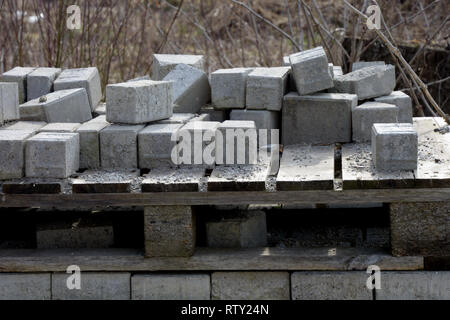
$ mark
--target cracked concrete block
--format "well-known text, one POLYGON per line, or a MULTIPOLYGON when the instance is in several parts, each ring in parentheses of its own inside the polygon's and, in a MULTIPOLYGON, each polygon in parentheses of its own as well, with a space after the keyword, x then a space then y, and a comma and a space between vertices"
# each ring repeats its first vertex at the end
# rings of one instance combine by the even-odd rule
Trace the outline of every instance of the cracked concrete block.
POLYGON ((5 121, 15 120, 19 119, 19 103, 18 88, 18 84, 16 83, 0 82, 0 125, 5 121))
POLYGON ((352 72, 363 68, 375 66, 381 66, 385 65, 385 62, 383 61, 357 61, 359 62, 354 62, 352 65, 352 72))
POLYGON ((0 130, 0 180, 17 179, 24 177, 24 168, 25 158, 24 154, 25 148, 25 141, 35 133, 31 131, 13 130, 0 130))
POLYGON ((180 64, 184 64, 198 69, 199 70, 204 71, 204 59, 203 55, 196 55, 174 54, 154 54, 153 56, 152 75, 152 79, 156 81, 162 80, 162 79, 180 64))
POLYGON ((100 168, 100 132, 105 128, 109 126, 109 122, 96 121, 92 120, 81 125, 76 131, 80 137, 80 168, 87 169, 96 169, 100 168))
POLYGON ((51 273, 0 273, 0 300, 51 300, 51 273))
POLYGON ((375 98, 375 101, 378 102, 396 105, 399 109, 398 118, 398 123, 413 123, 413 117, 412 102, 410 97, 406 94, 400 91, 393 91, 390 95, 381 97, 375 98))
POLYGON ((43 68, 38 68, 33 71, 27 75, 27 101, 32 100, 40 97, 49 93, 53 91, 53 86, 54 80, 58 77, 61 72, 61 68, 45 68, 41 67, 43 68))
POLYGON ((79 123, 51 123, 46 125, 39 130, 39 132, 61 132, 72 133, 77 131, 77 129, 82 125, 79 123))
POLYGON ((35 68, 29 67, 16 67, 2 74, 0 78, 0 82, 12 82, 17 83, 18 87, 19 105, 27 101, 27 75, 36 69, 35 68))
POLYGON ((212 103, 215 109, 244 109, 246 105, 246 91, 248 74, 254 69, 252 68, 234 68, 230 69, 221 69, 210 74, 211 94, 212 103))

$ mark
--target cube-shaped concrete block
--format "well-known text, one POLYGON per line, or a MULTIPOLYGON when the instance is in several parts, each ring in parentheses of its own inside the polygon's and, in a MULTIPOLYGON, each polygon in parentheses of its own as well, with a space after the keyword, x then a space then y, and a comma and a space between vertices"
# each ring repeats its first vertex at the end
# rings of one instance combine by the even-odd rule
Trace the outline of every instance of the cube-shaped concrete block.
POLYGON ((79 168, 79 135, 76 133, 52 133, 42 132, 28 139, 25 146, 25 169, 27 177, 42 178, 66 178, 75 173, 79 168))
POLYGON ((290 59, 292 70, 297 88, 297 92, 301 95, 305 95, 327 89, 333 87, 333 80, 329 69, 328 60, 325 52, 322 47, 317 47, 315 48, 290 55, 290 59))
POLYGON ((211 97, 214 108, 219 109, 243 109, 246 105, 246 91, 248 74, 254 70, 251 68, 235 68, 231 69, 221 69, 210 74, 211 92, 211 97))
POLYGON ((24 172, 24 162, 25 140, 33 135, 33 131, 11 130, 0 130, 0 180, 23 178, 24 172))
POLYGON ((27 131, 31 131, 34 133, 38 132, 39 130, 47 124, 46 122, 34 121, 19 121, 17 122, 4 128, 4 129, 9 130, 18 130, 22 131, 23 130, 27 131))
POLYGON ((106 117, 107 121, 112 123, 139 124, 170 118, 173 114, 172 95, 172 83, 167 81, 163 81, 141 80, 143 81, 130 82, 108 85, 106 89, 106 117))
POLYGON ((70 123, 82 123, 92 119, 92 115, 89 105, 88 97, 85 89, 82 88, 78 89, 73 89, 57 91, 37 99, 32 100, 24 104, 20 105, 19 110, 21 120, 34 121, 45 121, 51 123, 55 122, 70 123))
POLYGON ((0 273, 0 300, 50 300, 52 295, 51 292, 51 273, 0 273))
POLYGON ((51 123, 46 125, 39 130, 39 132, 61 132, 72 133, 77 131, 77 129, 82 125, 79 123, 51 123))
POLYGON ((300 96, 295 93, 290 93, 284 97, 284 104, 282 112, 282 139, 284 145, 307 144, 332 144, 338 142, 351 142, 352 138, 352 110, 357 104, 357 96, 349 94, 321 93, 312 95, 300 96))
POLYGON ((61 68, 37 68, 32 72, 27 75, 27 101, 32 100, 40 97, 49 93, 53 91, 53 84, 55 80, 61 72, 61 68))
POLYGON ((18 84, 19 105, 27 101, 27 75, 36 69, 35 68, 25 67, 16 67, 2 74, 0 78, 0 82, 13 82, 18 84))
POLYGON ((140 275, 138 274, 131 277, 132 291, 132 300, 210 300, 211 289, 210 280, 210 274, 144 274, 140 275))
POLYGON ((80 135, 80 168, 85 169, 96 169, 100 168, 100 132, 110 124, 104 120, 104 122, 96 121, 91 120, 91 121, 85 123, 78 128, 76 132, 80 135))
POLYGON ((417 170, 418 150, 418 135, 412 124, 406 123, 374 123, 372 130, 372 153, 373 161, 377 169, 381 171, 412 170, 417 170))
POLYGON ((394 105, 377 102, 367 102, 363 104, 353 108, 352 113, 353 140, 357 142, 367 142, 371 141, 372 133, 372 128, 373 124, 378 123, 398 123, 398 107, 394 105))
POLYGON ((287 88, 288 77, 291 71, 291 67, 276 67, 274 68, 256 68, 248 75, 246 93, 246 103, 247 109, 264 109, 274 111, 279 111, 282 107, 282 100, 287 88))
POLYGON ((100 143, 101 165, 102 168, 138 168, 138 149, 137 138, 138 134, 144 127, 144 125, 111 125, 100 131, 100 143))
POLYGON ((352 65, 352 72, 363 68, 375 66, 381 66, 385 65, 385 62, 383 61, 357 61, 359 62, 354 62, 352 65))
POLYGON ((204 59, 202 55, 196 55, 158 54, 153 54, 152 77, 153 80, 157 81, 161 80, 174 69, 175 69, 177 65, 182 64, 188 65, 196 68, 204 72, 204 59))
POLYGON ((19 119, 19 103, 18 88, 18 84, 16 83, 0 82, 0 126, 4 121, 15 120, 19 119))
POLYGON ((337 92, 356 94, 359 100, 363 100, 381 96, 389 95, 395 87, 395 67, 392 65, 382 65, 378 66, 366 67, 341 76, 336 77, 334 80, 334 85, 337 92))
POLYGON ((97 67, 90 67, 88 68, 72 69, 68 69, 63 71, 54 82, 54 90, 56 91, 69 89, 82 88, 86 90, 89 100, 91 111, 95 110, 102 98, 102 94, 100 76, 97 67))
POLYGON ((157 124, 185 124, 197 116, 196 114, 190 113, 174 113, 170 118, 158 121, 157 124))
POLYGON ((173 112, 180 113, 197 113, 200 109, 203 106, 209 102, 211 98, 211 90, 208 77, 203 71, 185 64, 179 64, 168 74, 164 77, 163 81, 172 81, 173 83, 172 87, 173 97, 172 101, 174 105, 173 112))
POLYGON ((413 117, 412 102, 410 97, 406 94, 400 91, 393 91, 390 95, 376 98, 375 97, 375 101, 383 103, 391 104, 395 105, 399 108, 398 121, 400 123, 413 123, 413 117))
POLYGON ((178 130, 184 125, 182 124, 152 124, 140 131, 138 137, 139 163, 139 167, 148 169, 160 167, 161 166, 174 167, 178 164, 177 149, 177 142, 176 142, 178 130), (172 156, 176 156, 173 162, 172 156))

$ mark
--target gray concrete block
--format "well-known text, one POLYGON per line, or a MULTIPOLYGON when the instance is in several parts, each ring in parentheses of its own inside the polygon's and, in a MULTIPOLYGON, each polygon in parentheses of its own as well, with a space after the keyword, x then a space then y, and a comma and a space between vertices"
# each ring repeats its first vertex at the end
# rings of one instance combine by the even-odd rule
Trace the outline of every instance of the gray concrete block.
POLYGON ((197 116, 196 114, 190 113, 174 113, 170 118, 158 121, 157 124, 185 124, 197 116))
POLYGON ((376 300, 450 300, 450 272, 448 271, 435 272, 417 271, 412 272, 405 271, 403 272, 381 272, 381 289, 376 291, 376 300))
POLYGON ((334 81, 334 85, 337 92, 356 94, 359 100, 363 100, 376 97, 388 95, 392 92, 395 87, 395 67, 391 65, 387 65, 383 66, 376 66, 363 68, 335 78, 334 81))
POLYGON ((100 144, 101 166, 103 168, 138 168, 138 152, 137 135, 144 127, 144 125, 119 125, 115 124, 107 127, 100 131, 100 144))
POLYGON ((209 106, 204 106, 200 109, 199 113, 202 114, 207 114, 210 116, 209 121, 213 121, 222 122, 226 120, 227 120, 227 110, 214 109, 213 107, 208 105, 209 106))
POLYGON ((294 272, 291 277, 292 300, 372 300, 372 291, 367 288, 366 284, 369 274, 362 272, 294 272))
POLYGON ((0 300, 51 300, 51 273, 0 273, 0 300))
POLYGON ((333 87, 333 80, 330 73, 326 53, 322 47, 318 47, 290 55, 290 59, 292 70, 297 88, 297 92, 301 95, 305 95, 327 89, 333 87))
POLYGON ((389 124, 385 123, 375 123, 372 128, 372 155, 373 161, 377 170, 384 171, 409 170, 417 170, 418 153, 418 134, 411 123, 393 123, 389 124))
MULTIPOLYGON (((296 92, 297 90, 297 89, 293 73, 292 74, 292 69, 291 67, 291 71, 288 77, 288 92, 296 92)), ((290 68, 291 64, 290 61, 289 56, 284 56, 283 59, 283 63, 282 65, 286 67, 287 66, 289 66, 290 68)))
POLYGON ((156 168, 162 166, 173 167, 177 165, 178 159, 176 151, 177 145, 176 139, 178 130, 184 125, 182 124, 151 124, 144 128, 138 135, 139 166, 141 168, 148 168, 146 169, 156 168), (172 152, 174 152, 176 158, 174 163, 172 160, 172 152))
POLYGON ((40 97, 49 93, 53 91, 53 86, 54 80, 58 77, 61 72, 61 68, 37 68, 32 72, 27 75, 27 101, 32 100, 40 97))
POLYGON ((25 140, 33 135, 33 131, 9 130, 0 130, 0 180, 13 179, 18 179, 24 177, 24 168, 25 158, 24 154, 25 148, 25 140))
POLYGON ((74 123, 82 123, 92 119, 92 116, 87 95, 85 89, 79 88, 81 89, 60 90, 49 94, 44 97, 32 100, 24 104, 20 105, 19 110, 21 120, 55 122, 61 122, 65 123, 69 122, 74 123))
POLYGON ((54 82, 54 90, 56 91, 68 89, 83 88, 86 90, 89 100, 89 104, 93 112, 100 102, 102 98, 102 94, 100 76, 97 67, 88 67, 90 68, 69 69, 62 71, 58 78, 54 82))
POLYGON ((97 122, 104 123, 108 123, 106 119, 106 115, 98 115, 98 116, 94 118, 87 122, 92 123, 97 122))
POLYGON ((202 121, 212 121, 211 118, 210 114, 202 114, 198 115, 189 121, 189 122, 202 121))
POLYGON ((162 79, 180 64, 184 64, 198 69, 204 72, 204 60, 203 55, 196 55, 174 54, 154 54, 153 56, 152 75, 152 79, 157 81, 162 79))
MULTIPOLYGON (((4 129, 9 130, 18 130, 22 131, 23 130, 27 131, 31 131, 34 133, 38 132, 39 130, 47 124, 46 122, 34 121, 19 121, 17 122, 4 128, 4 129)), ((0 130, 4 130, 2 129, 0 129, 0 130)))
POLYGON ((212 300, 290 300, 290 289, 289 272, 214 272, 211 277, 212 300))
POLYGON ((210 74, 211 94, 212 103, 215 109, 243 109, 246 105, 246 91, 248 74, 254 69, 252 68, 234 68, 230 69, 221 69, 210 74))
POLYGON ((112 123, 139 124, 170 118, 173 114, 172 95, 172 82, 160 81, 143 80, 143 81, 130 82, 108 85, 106 89, 106 117, 107 121, 112 123))
POLYGON ((25 171, 27 177, 42 178, 66 178, 75 173, 79 168, 79 135, 75 133, 50 133, 44 132, 30 138, 26 141, 25 148, 25 171))
POLYGON ((106 115, 106 103, 101 103, 95 108, 94 113, 97 115, 106 115))
POLYGON ((343 75, 343 71, 341 66, 333 66, 333 80, 336 77, 341 76, 343 75))
POLYGON ((352 138, 352 109, 357 105, 357 96, 349 94, 323 93, 304 96, 300 96, 295 93, 290 93, 284 97, 284 104, 282 112, 282 140, 284 145, 307 144, 332 144, 338 142, 351 142, 352 138))
POLYGON ((287 88, 287 83, 289 75, 291 71, 291 67, 276 67, 272 68, 256 68, 248 75, 246 93, 246 105, 247 109, 257 109, 255 110, 264 109, 274 111, 280 111, 282 107, 282 100, 287 88))
POLYGON ((76 130, 82 125, 79 123, 51 123, 46 125, 39 130, 39 132, 57 132, 64 133, 62 132, 71 133, 78 131, 76 130))
POLYGON ((356 71, 363 68, 374 66, 381 66, 385 65, 385 62, 383 61, 357 61, 359 62, 354 62, 352 65, 352 71, 356 71))
POLYGON ((378 123, 398 123, 398 108, 394 105, 376 102, 367 102, 352 109, 352 115, 353 140, 357 142, 367 142, 371 141, 372 133, 372 128, 373 124, 378 123))
POLYGON ((173 112, 180 113, 197 113, 200 109, 203 106, 209 102, 211 98, 211 89, 207 75, 202 71, 194 67, 183 64, 179 64, 168 74, 163 79, 163 81, 172 81, 173 95, 172 101, 174 105, 173 112))
POLYGON ((191 206, 153 206, 145 208, 144 215, 145 254, 146 257, 188 257, 193 255, 195 247, 196 234, 195 225, 195 218, 193 214, 191 206))
MULTIPOLYGON (((243 110, 237 109, 231 111, 230 116, 230 120, 239 120, 254 121, 257 130, 258 136, 258 145, 260 145, 260 140, 261 138, 260 134, 262 129, 267 130, 267 136, 266 140, 267 144, 271 144, 271 135, 270 130, 276 129, 280 129, 280 112, 265 110, 243 110)), ((277 144, 280 142, 279 141, 273 142, 277 144)))
POLYGON ((0 82, 14 82, 18 84, 19 105, 27 101, 27 75, 36 69, 35 68, 27 67, 16 67, 2 74, 0 78, 0 82))
POLYGON ((79 127, 76 131, 79 135, 80 139, 80 168, 87 169, 96 169, 100 168, 100 132, 110 124, 105 121, 104 122, 98 121, 94 121, 94 119, 90 121, 85 123, 79 127))
POLYGON ((413 117, 412 102, 410 97, 406 94, 400 91, 393 91, 390 95, 381 97, 375 98, 375 101, 383 103, 391 104, 395 105, 399 108, 398 121, 400 123, 413 123, 413 117))
POLYGON ((132 289, 132 300, 210 300, 211 289, 210 286, 210 274, 144 274, 142 275, 135 275, 131 277, 132 289))
POLYGON ((17 83, 0 82, 0 125, 5 121, 15 120, 19 119, 19 104, 18 87, 17 83))
POLYGON ((151 80, 151 77, 149 75, 145 75, 143 76, 137 77, 129 80, 126 82, 132 82, 144 80, 151 80))
POLYGON ((116 272, 106 273, 82 272, 81 275, 81 290, 74 289, 70 290, 67 285, 67 279, 72 275, 65 273, 56 273, 52 274, 52 299, 55 300, 129 300, 131 291, 130 280, 131 276, 130 273, 114 273, 116 272))

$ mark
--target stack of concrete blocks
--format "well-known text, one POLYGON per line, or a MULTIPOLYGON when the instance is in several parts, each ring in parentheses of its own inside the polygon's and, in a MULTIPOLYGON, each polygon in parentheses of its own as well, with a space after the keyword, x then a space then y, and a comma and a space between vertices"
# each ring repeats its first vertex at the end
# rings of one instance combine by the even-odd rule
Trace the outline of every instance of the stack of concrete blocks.
POLYGON ((0 130, 0 180, 17 179, 24 177, 25 151, 25 141, 35 133, 31 130, 10 130, 6 129, 4 130, 0 130))
POLYGON ((61 68, 38 68, 33 71, 27 75, 27 101, 35 99, 47 94, 54 90, 54 83, 55 79, 59 76, 61 72, 61 68))
POLYGON ((18 89, 19 103, 21 104, 27 101, 27 78, 28 74, 29 74, 35 70, 35 68, 25 67, 16 67, 2 74, 0 78, 0 82, 8 82, 17 83, 18 89))
POLYGON ((16 120, 19 119, 19 105, 18 84, 16 83, 0 82, 0 126, 6 121, 16 120))
POLYGON ((398 123, 398 115, 399 109, 396 105, 377 102, 366 102, 352 109, 353 140, 356 142, 370 142, 372 135, 372 126, 376 123, 398 123))
POLYGON ((187 55, 165 54, 154 54, 153 56, 152 75, 152 79, 156 81, 163 80, 166 75, 167 75, 180 64, 184 64, 198 69, 204 71, 204 59, 202 55, 187 55))
POLYGON ((100 132, 105 128, 109 126, 109 124, 104 117, 98 117, 81 125, 76 131, 79 135, 80 141, 80 169, 97 169, 101 167, 100 160, 100 132))

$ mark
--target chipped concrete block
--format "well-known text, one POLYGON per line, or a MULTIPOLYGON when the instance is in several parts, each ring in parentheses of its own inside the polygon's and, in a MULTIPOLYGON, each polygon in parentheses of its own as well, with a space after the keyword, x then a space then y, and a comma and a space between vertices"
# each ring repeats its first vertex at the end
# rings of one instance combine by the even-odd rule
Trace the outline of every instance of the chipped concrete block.
POLYGON ((209 106, 204 106, 200 109, 199 113, 202 114, 207 114, 211 117, 209 117, 209 121, 213 121, 222 122, 226 120, 227 120, 228 113, 227 110, 214 109, 213 107, 208 105, 209 106))
POLYGON ((363 68, 375 66, 384 66, 386 62, 382 61, 357 61, 359 62, 354 62, 352 65, 352 72, 363 68))
POLYGON ((154 54, 153 56, 152 75, 152 79, 156 81, 162 80, 162 79, 180 64, 184 64, 198 69, 204 72, 204 60, 203 55, 198 55, 164 54, 154 54))
POLYGON ((174 113, 170 118, 158 121, 157 124, 185 124, 196 117, 198 115, 191 113, 174 113))
POLYGON ((394 91, 389 95, 375 98, 375 101, 378 102, 396 105, 399 109, 398 120, 399 123, 413 123, 413 117, 412 102, 410 97, 406 94, 400 91, 394 91))
POLYGON ((32 121, 19 121, 7 127, 0 129, 1 130, 5 129, 8 130, 32 131, 34 133, 38 132, 39 130, 47 124, 46 122, 32 121))
POLYGON ((27 75, 36 69, 35 68, 25 67, 16 67, 2 74, 0 78, 0 82, 13 82, 18 84, 19 105, 27 101, 27 75))
POLYGON ((248 74, 254 69, 252 68, 234 68, 230 69, 221 69, 210 74, 211 94, 212 103, 215 109, 244 109, 246 105, 246 91, 248 74))
POLYGON ((143 81, 130 82, 108 85, 106 89, 106 118, 108 122, 130 124, 140 124, 169 118, 173 115, 172 94, 172 82, 160 81, 143 80, 143 81))
POLYGON ((18 179, 24 177, 24 168, 25 158, 24 154, 25 148, 25 140, 33 135, 33 131, 11 130, 0 130, 0 180, 13 179, 18 179))
POLYGON ((90 121, 85 123, 79 127, 76 131, 79 135, 80 139, 80 168, 87 169, 95 169, 100 168, 100 132, 110 124, 105 121, 94 121, 94 119, 90 121))
POLYGON ((18 88, 18 84, 16 83, 0 82, 0 125, 5 121, 15 120, 19 119, 19 103, 18 88))
POLYGON ((0 273, 0 300, 51 300, 51 273, 0 273))
POLYGON ((77 129, 82 125, 79 123, 51 123, 46 125, 39 130, 39 132, 61 132, 72 133, 77 131, 77 129))
POLYGON ((27 101, 32 100, 40 97, 49 93, 53 91, 53 86, 54 80, 58 77, 61 72, 61 68, 38 68, 33 71, 27 75, 27 101))

